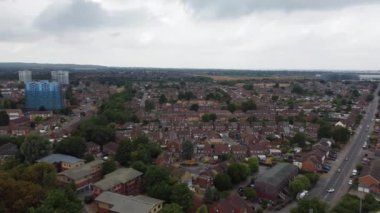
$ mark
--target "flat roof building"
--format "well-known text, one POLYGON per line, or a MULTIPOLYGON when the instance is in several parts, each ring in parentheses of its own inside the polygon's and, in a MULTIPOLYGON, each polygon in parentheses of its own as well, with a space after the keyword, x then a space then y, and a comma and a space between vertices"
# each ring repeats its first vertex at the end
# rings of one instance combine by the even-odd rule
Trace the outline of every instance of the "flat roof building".
POLYGON ((56 81, 63 85, 68 85, 69 83, 69 72, 67 71, 51 71, 51 77, 53 81, 56 81))
POLYGON ((135 213, 157 213, 162 209, 164 201, 146 196, 142 195, 132 196, 127 196, 107 191, 100 194, 95 200, 98 208, 98 212, 105 213, 111 212, 114 213, 123 213, 128 212, 135 213))
POLYGON ((26 82, 25 89, 26 109, 31 110, 59 110, 64 107, 61 86, 57 81, 50 82, 45 80, 43 81, 34 81, 26 82))

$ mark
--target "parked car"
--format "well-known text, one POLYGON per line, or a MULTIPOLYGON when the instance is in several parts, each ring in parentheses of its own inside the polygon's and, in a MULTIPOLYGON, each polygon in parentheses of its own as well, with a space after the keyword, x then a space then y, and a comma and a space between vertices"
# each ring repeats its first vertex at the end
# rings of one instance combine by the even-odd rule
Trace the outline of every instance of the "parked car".
POLYGON ((331 165, 323 164, 322 167, 325 168, 331 169, 331 165))
POLYGON ((355 168, 352 172, 352 176, 356 176, 357 174, 357 170, 355 168))
POLYGON ((329 193, 332 193, 336 190, 334 188, 330 188, 326 191, 329 193))
POLYGON ((351 179, 350 178, 348 184, 351 185, 353 184, 353 180, 351 179))

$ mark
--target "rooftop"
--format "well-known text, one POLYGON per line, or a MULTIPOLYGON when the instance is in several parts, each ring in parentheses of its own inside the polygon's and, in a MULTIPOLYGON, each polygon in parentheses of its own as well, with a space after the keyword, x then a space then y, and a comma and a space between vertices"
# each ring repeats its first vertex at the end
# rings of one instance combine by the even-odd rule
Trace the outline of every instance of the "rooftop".
POLYGON ((105 175, 103 179, 99 181, 94 184, 97 188, 98 187, 103 190, 107 190, 113 187, 118 184, 123 183, 125 183, 138 177, 144 174, 132 168, 120 168, 113 172, 106 175, 105 175))
POLYGON ((0 156, 3 155, 16 155, 18 151, 18 149, 16 145, 11 143, 7 143, 1 146, 0 147, 0 156))
POLYGON ((61 154, 52 154, 38 160, 38 162, 43 162, 51 164, 62 162, 73 163, 77 163, 85 160, 81 159, 80 159, 73 156, 61 154))
POLYGON ((96 201, 106 203, 112 205, 110 211, 115 212, 126 212, 126 209, 128 209, 128 212, 132 212, 147 213, 156 205, 158 205, 164 202, 164 201, 141 195, 135 196, 127 196, 107 191, 102 193, 95 199, 96 201))
POLYGON ((58 175, 63 175, 68 177, 74 180, 77 180, 82 178, 92 173, 93 172, 93 168, 103 163, 103 160, 95 160, 81 166, 60 172, 58 175))
POLYGON ((297 171, 297 167, 289 163, 282 163, 282 162, 277 164, 262 175, 258 177, 256 181, 259 182, 265 182, 265 183, 277 186, 277 185, 281 184, 284 178, 287 178, 295 172, 297 171))

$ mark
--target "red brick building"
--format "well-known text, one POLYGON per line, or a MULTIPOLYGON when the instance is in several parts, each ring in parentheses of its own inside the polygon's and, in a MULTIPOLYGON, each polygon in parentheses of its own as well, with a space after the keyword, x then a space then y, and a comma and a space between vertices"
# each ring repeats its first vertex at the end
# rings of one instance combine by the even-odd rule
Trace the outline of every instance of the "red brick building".
POLYGON ((134 195, 139 193, 141 188, 142 178, 142 173, 132 168, 121 168, 104 176, 104 178, 93 185, 93 194, 95 197, 105 191, 109 191, 121 194, 128 195, 134 195))

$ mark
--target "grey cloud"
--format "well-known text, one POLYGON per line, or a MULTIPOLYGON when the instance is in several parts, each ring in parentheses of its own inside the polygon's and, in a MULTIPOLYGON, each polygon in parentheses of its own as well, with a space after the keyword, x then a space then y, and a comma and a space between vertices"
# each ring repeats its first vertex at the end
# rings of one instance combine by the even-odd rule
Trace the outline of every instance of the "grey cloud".
POLYGON ((342 8, 355 5, 375 3, 380 3, 379 0, 216 0, 183 0, 183 2, 193 10, 195 16, 206 18, 230 18, 237 17, 250 14, 256 11, 271 10, 282 10, 286 11, 303 10, 324 10, 342 8))
POLYGON ((47 31, 51 31, 55 32, 89 30, 104 27, 127 26, 140 24, 147 20, 148 16, 144 11, 140 10, 116 11, 109 11, 101 7, 100 3, 82 0, 72 0, 67 4, 54 4, 45 9, 36 19, 34 23, 38 28, 47 31))

